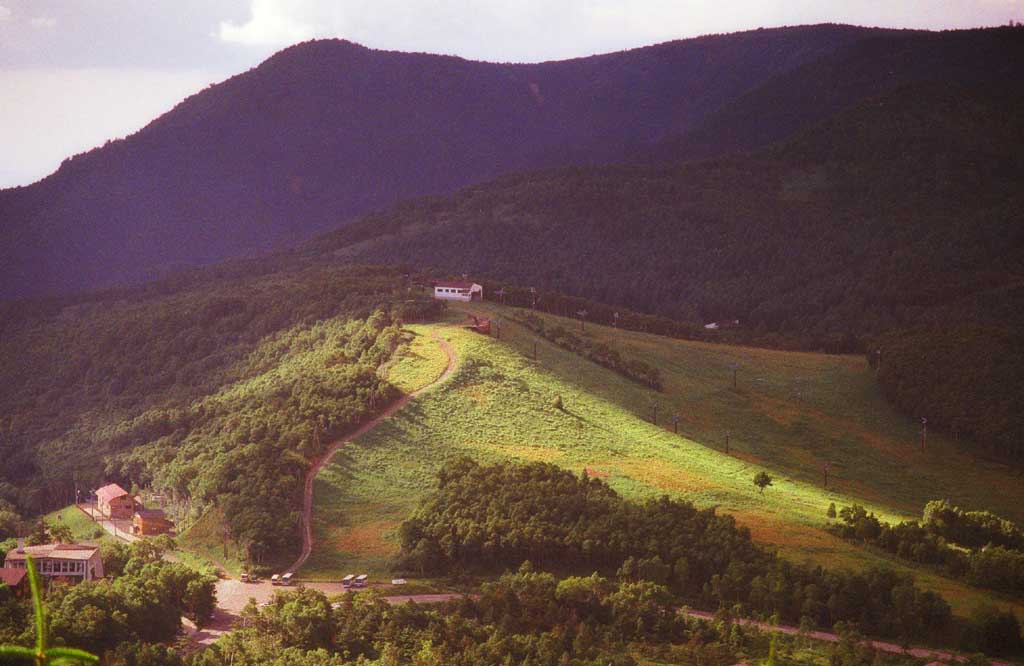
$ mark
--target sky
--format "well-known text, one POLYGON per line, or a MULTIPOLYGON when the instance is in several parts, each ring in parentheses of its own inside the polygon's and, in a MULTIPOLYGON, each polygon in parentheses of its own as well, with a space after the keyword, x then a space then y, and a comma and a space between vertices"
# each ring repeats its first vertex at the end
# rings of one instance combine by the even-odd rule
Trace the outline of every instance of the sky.
POLYGON ((203 88, 255 66, 281 48, 310 38, 341 37, 373 48, 451 54, 471 59, 505 62, 534 62, 590 55, 707 34, 778 26, 832 22, 874 26, 938 29, 993 26, 1024 20, 1024 0, 621 0, 187 0, 0 0, 0 188, 28 184, 54 171, 64 158, 129 134, 203 88))

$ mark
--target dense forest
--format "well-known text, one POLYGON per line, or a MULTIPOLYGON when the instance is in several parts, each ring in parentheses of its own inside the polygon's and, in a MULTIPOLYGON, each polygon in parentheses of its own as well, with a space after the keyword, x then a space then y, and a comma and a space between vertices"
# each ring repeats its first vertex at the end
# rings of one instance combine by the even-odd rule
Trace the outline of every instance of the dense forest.
POLYGON ((907 414, 927 420, 927 425, 978 443, 987 454, 1018 460, 1024 459, 1024 385, 1020 380, 1024 375, 1024 333, 1015 319, 996 325, 979 326, 954 323, 944 327, 914 329, 888 333, 872 343, 867 352, 868 361, 877 367, 880 386, 887 398, 907 414))
POLYGON ((393 398, 396 392, 378 373, 399 343, 399 323, 435 313, 438 303, 409 294, 405 278, 394 270, 375 268, 265 268, 262 274, 250 264, 239 264, 131 290, 99 294, 82 301, 42 301, 8 306, 0 320, 0 460, 0 520, 17 508, 26 515, 64 505, 109 480, 162 490, 177 506, 189 507, 192 519, 216 503, 225 510, 233 536, 257 562, 269 553, 285 558, 293 547, 302 482, 306 470, 333 438, 367 418, 393 398))
POLYGON ((356 261, 435 266, 448 272, 487 276, 543 291, 557 291, 697 324, 737 320, 752 336, 784 338, 804 349, 825 349, 833 338, 847 339, 853 352, 870 336, 922 322, 1016 321, 1021 311, 1022 228, 1014 223, 1024 212, 1019 183, 1024 175, 1020 146, 1024 145, 1024 95, 1016 91, 919 85, 867 102, 781 144, 747 157, 665 167, 569 168, 511 176, 443 198, 419 199, 371 216, 309 245, 306 256, 326 256, 356 261))
MULTIPOLYGON (((490 572, 529 561, 539 567, 576 573, 596 571, 625 580, 646 581, 661 585, 680 599, 701 605, 776 616, 788 622, 829 628, 839 622, 854 623, 865 634, 944 642, 957 635, 963 645, 971 645, 978 629, 975 625, 958 626, 946 602, 936 594, 918 589, 911 578, 878 568, 859 573, 789 563, 753 543, 747 530, 713 509, 698 510, 690 503, 664 497, 638 504, 623 499, 601 480, 578 476, 549 464, 482 466, 467 459, 441 469, 437 490, 424 500, 415 516, 401 525, 401 566, 418 573, 490 572)), ((1015 625, 1014 640, 1020 640, 1020 625, 1015 625)))

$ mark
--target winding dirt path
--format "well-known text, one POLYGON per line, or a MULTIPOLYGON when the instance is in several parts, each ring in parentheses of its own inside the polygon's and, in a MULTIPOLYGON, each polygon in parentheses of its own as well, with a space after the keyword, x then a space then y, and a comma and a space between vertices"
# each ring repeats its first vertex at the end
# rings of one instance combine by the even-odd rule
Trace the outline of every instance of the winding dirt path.
POLYGON ((456 367, 457 357, 450 343, 438 335, 436 330, 431 330, 431 336, 439 345, 446 355, 448 360, 446 368, 439 377, 432 382, 410 393, 403 396, 383 410, 381 413, 352 432, 333 442, 325 453, 309 470, 305 479, 302 521, 303 521, 303 546, 300 556, 286 571, 294 574, 305 564, 311 552, 313 544, 312 524, 313 490, 315 479, 323 467, 330 461, 341 446, 371 430, 408 404, 413 398, 448 378, 456 367))

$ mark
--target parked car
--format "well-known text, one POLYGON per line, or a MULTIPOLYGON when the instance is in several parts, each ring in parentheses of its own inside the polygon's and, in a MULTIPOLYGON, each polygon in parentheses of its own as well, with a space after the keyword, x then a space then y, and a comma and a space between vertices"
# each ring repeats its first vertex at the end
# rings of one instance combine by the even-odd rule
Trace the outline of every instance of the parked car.
POLYGON ((391 584, 397 586, 403 585, 407 584, 407 583, 406 579, 402 578, 391 579, 391 584))
POLYGON ((273 574, 271 577, 271 584, 274 585, 279 585, 281 584, 280 580, 280 576, 277 574, 273 574))
POLYGON ((246 583, 250 582, 250 578, 248 573, 244 572, 240 574, 240 581, 244 583, 246 583))

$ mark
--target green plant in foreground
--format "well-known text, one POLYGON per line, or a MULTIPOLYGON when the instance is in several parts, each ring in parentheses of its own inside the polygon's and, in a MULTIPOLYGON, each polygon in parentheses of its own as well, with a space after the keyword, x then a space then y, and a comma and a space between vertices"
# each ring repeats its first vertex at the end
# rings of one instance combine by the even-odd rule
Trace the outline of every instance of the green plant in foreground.
POLYGON ((16 659, 33 661, 38 666, 56 666, 77 664, 81 662, 96 663, 100 660, 97 656, 85 651, 73 648, 53 647, 47 647, 47 631, 45 613, 43 605, 38 576, 34 562, 31 557, 26 557, 27 565, 34 610, 36 630, 36 644, 35 649, 18 646, 0 645, 0 657, 7 657, 16 659))

